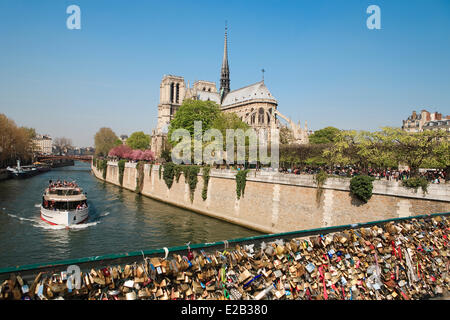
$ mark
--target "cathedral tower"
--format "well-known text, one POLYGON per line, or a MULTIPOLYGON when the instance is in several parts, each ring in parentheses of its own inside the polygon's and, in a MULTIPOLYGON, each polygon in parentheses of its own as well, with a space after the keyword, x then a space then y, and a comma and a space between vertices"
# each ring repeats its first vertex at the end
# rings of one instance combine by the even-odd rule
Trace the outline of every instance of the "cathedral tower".
POLYGON ((220 85, 220 89, 221 101, 230 91, 230 75, 228 62, 227 41, 227 25, 225 25, 225 32, 224 47, 224 51, 222 64, 221 71, 220 85))

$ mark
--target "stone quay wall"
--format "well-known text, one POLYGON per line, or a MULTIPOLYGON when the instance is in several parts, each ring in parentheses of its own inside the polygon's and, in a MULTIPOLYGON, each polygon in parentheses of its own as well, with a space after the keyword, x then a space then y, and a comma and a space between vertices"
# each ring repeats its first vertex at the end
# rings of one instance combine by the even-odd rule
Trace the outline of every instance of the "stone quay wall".
MULTIPOLYGON (((203 179, 200 172, 192 204, 190 198, 190 191, 182 173, 178 183, 174 180, 172 187, 168 189, 161 173, 161 180, 159 176, 159 165, 145 164, 144 169, 144 179, 141 194, 160 201, 265 233, 277 233, 366 222, 425 214, 450 212, 450 184, 430 184, 425 195, 420 188, 416 193, 413 189, 403 188, 399 182, 387 181, 374 181, 372 198, 366 204, 356 198, 349 192, 349 179, 330 177, 319 191, 312 176, 250 171, 247 176, 245 194, 238 201, 236 195, 236 171, 211 169, 206 201, 202 199, 203 179)), ((138 175, 135 163, 126 163, 123 175, 123 188, 135 191, 138 175)), ((108 162, 106 181, 119 186, 119 170, 117 162, 108 162)), ((92 171, 98 179, 103 180, 102 173, 92 165, 92 171)))

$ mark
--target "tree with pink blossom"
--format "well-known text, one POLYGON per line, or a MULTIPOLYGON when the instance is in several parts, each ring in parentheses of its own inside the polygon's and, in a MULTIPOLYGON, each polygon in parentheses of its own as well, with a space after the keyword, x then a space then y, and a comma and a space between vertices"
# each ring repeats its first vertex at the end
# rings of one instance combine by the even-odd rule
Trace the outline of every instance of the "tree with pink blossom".
POLYGON ((108 154, 109 157, 116 157, 122 159, 130 158, 129 157, 130 153, 133 151, 129 146, 125 145, 120 145, 111 149, 108 154))

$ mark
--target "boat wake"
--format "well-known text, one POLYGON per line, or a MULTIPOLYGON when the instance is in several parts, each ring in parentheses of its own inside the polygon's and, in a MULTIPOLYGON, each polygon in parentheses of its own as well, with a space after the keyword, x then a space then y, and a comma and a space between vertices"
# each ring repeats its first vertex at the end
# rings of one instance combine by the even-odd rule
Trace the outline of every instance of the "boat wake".
POLYGON ((20 217, 13 214, 6 214, 9 216, 13 218, 18 219, 21 221, 28 221, 35 222, 37 221, 29 218, 20 217))
MULTIPOLYGON (((89 222, 89 220, 85 223, 78 224, 69 226, 55 225, 51 225, 44 221, 43 221, 38 217, 33 219, 21 217, 13 214, 6 214, 12 218, 17 219, 21 221, 24 221, 31 222, 33 227, 36 227, 48 230, 62 230, 66 229, 75 230, 80 230, 85 229, 89 227, 92 227, 102 222, 99 220, 89 222)), ((110 214, 107 212, 101 215, 100 216, 100 217, 104 217, 110 214)))

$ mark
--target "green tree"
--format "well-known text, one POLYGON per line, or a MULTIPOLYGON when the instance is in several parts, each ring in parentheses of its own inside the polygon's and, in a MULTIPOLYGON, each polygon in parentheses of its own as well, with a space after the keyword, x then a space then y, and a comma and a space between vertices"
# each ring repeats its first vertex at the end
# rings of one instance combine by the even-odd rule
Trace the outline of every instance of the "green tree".
POLYGON ((146 135, 144 132, 141 131, 132 133, 130 137, 126 140, 126 144, 130 147, 135 150, 137 149, 144 150, 148 149, 150 142, 150 135, 146 135))
POLYGON ((10 119, 4 114, 0 114, 0 167, 11 165, 14 165, 19 158, 22 162, 23 165, 32 159, 34 145, 32 141, 33 132, 35 133, 34 129, 26 128, 24 127, 18 128, 14 121, 10 119))
POLYGON ((107 155, 111 148, 113 148, 118 138, 116 134, 114 133, 112 129, 105 127, 103 127, 96 133, 94 138, 95 148, 95 155, 98 156, 107 156, 107 155))
POLYGON ((382 143, 382 152, 393 158, 396 163, 402 163, 409 166, 412 176, 418 175, 418 169, 430 164, 440 167, 448 167, 450 163, 449 156, 449 144, 450 134, 443 130, 435 130, 437 131, 427 130, 422 132, 414 133, 406 132, 399 128, 384 127, 381 132, 376 133, 376 137, 382 143))
POLYGON ((281 145, 294 143, 293 142, 294 140, 294 136, 292 130, 285 126, 281 126, 279 134, 280 142, 281 145))
POLYGON ((72 148, 73 148, 72 140, 68 138, 63 137, 59 137, 54 139, 53 144, 56 148, 56 149, 60 156, 63 153, 69 152, 67 151, 72 148))
POLYGON ((116 141, 114 143, 114 147, 117 146, 119 146, 123 144, 122 140, 118 139, 116 139, 116 141))
MULTIPOLYGON (((211 128, 217 129, 221 132, 223 140, 223 146, 219 146, 219 148, 224 150, 227 146, 227 142, 226 131, 229 129, 235 130, 240 129, 245 132, 251 127, 241 120, 236 114, 232 113, 219 112, 216 117, 212 124, 211 128)), ((248 159, 248 154, 249 138, 247 137, 245 138, 246 152, 246 159, 248 159)), ((234 139, 235 153, 235 157, 237 153, 237 139, 234 139)), ((202 147, 204 147, 214 142, 204 142, 202 147)))
POLYGON ((37 134, 35 129, 33 128, 26 127, 22 127, 22 128, 27 134, 30 139, 32 139, 36 138, 37 134))
POLYGON ((213 124, 220 112, 219 106, 214 102, 210 101, 192 100, 189 99, 184 101, 176 113, 173 120, 170 123, 168 132, 169 142, 174 147, 178 142, 171 139, 173 132, 177 129, 185 129, 190 133, 192 140, 194 137, 194 121, 202 121, 202 135, 207 130, 211 128, 213 124))
POLYGON ((338 135, 340 131, 340 130, 334 127, 329 126, 329 127, 324 128, 316 131, 312 134, 309 137, 309 142, 312 144, 320 144, 333 143, 338 135))

